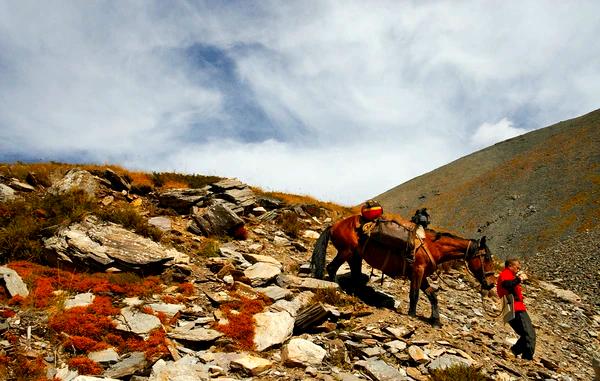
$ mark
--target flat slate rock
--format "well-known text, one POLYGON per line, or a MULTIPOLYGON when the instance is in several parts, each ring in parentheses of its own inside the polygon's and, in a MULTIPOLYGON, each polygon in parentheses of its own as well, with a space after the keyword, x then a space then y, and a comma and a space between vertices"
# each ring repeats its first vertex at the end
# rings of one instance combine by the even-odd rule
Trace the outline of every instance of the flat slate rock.
POLYGON ((86 356, 95 362, 102 363, 114 363, 118 362, 119 358, 118 354, 114 348, 109 348, 99 351, 91 352, 86 356))
POLYGON ((446 353, 435 359, 430 362, 427 367, 431 370, 439 370, 448 368, 453 366, 460 365, 469 366, 473 365, 473 362, 465 358, 450 354, 446 353))
POLYGON ((208 329, 199 327, 199 328, 188 329, 178 328, 168 333, 167 336, 174 339, 190 341, 197 342, 211 342, 224 335, 220 332, 212 329, 208 329))
POLYGON ((115 364, 105 371, 103 375, 106 377, 120 378, 132 375, 139 371, 144 370, 148 364, 144 352, 131 352, 128 356, 124 357, 121 361, 115 364))
POLYGON ((159 318, 153 315, 147 314, 128 307, 121 309, 121 314, 114 319, 116 324, 117 329, 138 334, 146 334, 153 330, 162 326, 159 318))
POLYGON ((230 189, 240 189, 248 186, 237 179, 225 179, 218 182, 211 184, 211 188, 217 190, 224 191, 230 189))
POLYGON ((405 380, 409 380, 405 372, 401 372, 397 369, 389 365, 382 360, 374 359, 368 359, 370 360, 358 361, 354 365, 364 368, 368 375, 372 377, 375 381, 388 381, 405 380))
POLYGON ((10 296, 14 297, 14 296, 18 295, 26 298, 29 294, 28 288, 16 271, 5 266, 0 266, 0 277, 3 279, 10 296))
POLYGON ((282 274, 277 278, 277 282, 280 286, 285 287, 290 287, 309 290, 314 289, 339 289, 340 287, 338 283, 312 278, 304 278, 286 274, 282 274))
POLYGON ((78 294, 66 300, 64 304, 64 309, 68 309, 76 307, 85 307, 92 304, 95 298, 95 294, 87 292, 89 293, 84 293, 78 294))
POLYGON ((152 372, 147 381, 195 381, 210 380, 209 367, 204 364, 200 363, 198 359, 189 355, 187 355, 174 362, 161 359, 156 362, 152 367, 152 372))
POLYGON ((256 288, 256 292, 257 291, 265 295, 271 299, 275 301, 282 299, 286 299, 292 296, 292 291, 280 287, 275 285, 272 285, 267 287, 261 288, 256 288))
POLYGON ((212 194, 205 188, 193 188, 191 189, 172 189, 163 191, 156 194, 160 206, 164 208, 170 208, 182 214, 189 214, 192 207, 197 204, 202 203, 212 194))
POLYGON ((88 216, 82 222, 73 224, 61 230, 54 236, 44 241, 45 247, 55 253, 57 260, 72 263, 82 263, 88 266, 106 268, 113 267, 130 270, 137 270, 155 266, 161 266, 167 262, 182 255, 177 250, 165 247, 160 244, 124 228, 120 225, 108 222, 102 222, 94 216, 88 216))

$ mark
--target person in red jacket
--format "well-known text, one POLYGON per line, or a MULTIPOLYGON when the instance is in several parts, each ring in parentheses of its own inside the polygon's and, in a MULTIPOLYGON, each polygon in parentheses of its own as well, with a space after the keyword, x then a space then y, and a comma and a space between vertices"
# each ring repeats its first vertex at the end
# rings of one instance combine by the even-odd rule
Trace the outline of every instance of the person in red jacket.
POLYGON ((528 278, 524 274, 520 273, 521 265, 520 259, 510 258, 505 261, 505 268, 499 275, 497 282, 497 293, 500 298, 506 295, 512 295, 514 299, 514 305, 515 317, 508 322, 515 332, 520 336, 517 342, 511 348, 512 353, 516 356, 521 355, 523 359, 532 360, 535 351, 536 337, 535 331, 523 301, 521 282, 528 278))

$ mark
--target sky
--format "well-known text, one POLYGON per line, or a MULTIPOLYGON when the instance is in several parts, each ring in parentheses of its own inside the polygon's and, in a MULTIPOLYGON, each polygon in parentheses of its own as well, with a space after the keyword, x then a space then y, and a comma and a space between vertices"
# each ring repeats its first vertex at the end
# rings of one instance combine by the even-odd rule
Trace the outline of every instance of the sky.
POLYGON ((463 156, 509 138, 599 109, 600 103, 600 2, 596 1, 134 1, 0 1, 0 161, 55 161, 116 164, 132 170, 177 172, 234 177, 265 190, 303 194, 352 206, 463 156))

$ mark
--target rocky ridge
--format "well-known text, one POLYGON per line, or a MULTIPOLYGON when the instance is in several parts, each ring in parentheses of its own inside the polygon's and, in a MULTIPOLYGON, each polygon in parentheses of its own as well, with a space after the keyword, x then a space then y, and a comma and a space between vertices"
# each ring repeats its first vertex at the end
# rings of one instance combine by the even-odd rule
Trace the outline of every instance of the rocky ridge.
MULTIPOLYGON (((10 356, 19 351, 29 357, 42 359, 49 378, 64 380, 294 380, 309 379, 332 380, 426 380, 433 369, 455 364, 474 366, 493 380, 577 380, 594 378, 593 359, 599 352, 600 312, 590 301, 564 289, 553 273, 540 271, 538 277, 524 285, 527 305, 538 334, 537 352, 533 362, 513 358, 507 349, 516 338, 510 328, 489 315, 498 313, 497 300, 488 296, 483 299, 474 279, 460 267, 440 274, 432 283, 438 287, 443 328, 433 328, 428 324, 429 305, 423 298, 418 304, 418 318, 408 318, 408 281, 387 278, 365 266, 362 271, 371 275, 365 288, 354 295, 347 294, 348 270, 342 268, 335 283, 308 278, 305 271, 317 233, 340 216, 327 210, 310 205, 287 205, 270 200, 262 201, 244 184, 230 180, 237 191, 221 196, 227 188, 220 185, 200 190, 183 190, 143 197, 128 194, 127 188, 116 188, 121 181, 98 178, 90 182, 87 174, 79 173, 69 187, 61 186, 55 189, 78 188, 77 179, 83 179, 86 188, 102 203, 112 203, 110 197, 138 205, 143 215, 180 242, 193 244, 207 240, 198 224, 204 221, 212 231, 225 237, 238 229, 242 221, 246 233, 242 240, 222 239, 214 256, 203 256, 193 251, 181 251, 155 242, 155 256, 140 258, 136 251, 146 238, 137 239, 111 225, 105 236, 97 232, 103 223, 86 220, 92 229, 81 229, 81 223, 66 227, 45 245, 56 261, 98 269, 99 257, 110 258, 101 271, 137 271, 159 273, 164 284, 157 292, 141 298, 112 296, 119 312, 114 315, 115 329, 143 339, 157 330, 165 333, 168 350, 157 359, 142 352, 124 352, 113 347, 87 353, 87 357, 100 364, 101 375, 82 376, 66 362, 73 355, 49 334, 47 311, 3 304, 0 331, 6 339, 0 341, 0 355, 10 356), (255 327, 250 347, 243 347, 235 336, 220 329, 243 310, 245 301, 264 300, 264 308, 251 314, 255 327), (295 234, 285 233, 280 217, 292 214, 302 228, 295 234), (173 209, 178 212, 154 215, 143 207, 150 204, 173 209), (128 237, 127 245, 118 244, 118 256, 110 256, 110 248, 124 236, 128 237), (234 314, 225 307, 233 303, 239 307, 234 314), (183 283, 192 285, 184 293, 179 285, 183 283), (83 241, 94 244, 85 246, 77 243, 83 241)), ((26 297, 30 290, 9 267, 0 267, 3 286, 10 295, 26 297)), ((91 305, 102 293, 65 293, 65 309, 91 305)), ((12 188, 11 197, 26 197, 28 191, 12 188)), ((543 260, 542 254, 534 268, 543 270, 543 260)))

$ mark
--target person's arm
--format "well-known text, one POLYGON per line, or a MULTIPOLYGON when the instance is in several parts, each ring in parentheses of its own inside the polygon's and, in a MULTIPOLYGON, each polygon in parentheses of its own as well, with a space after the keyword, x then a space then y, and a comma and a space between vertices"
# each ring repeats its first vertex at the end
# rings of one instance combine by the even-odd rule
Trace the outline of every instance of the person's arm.
POLYGON ((514 294, 514 290, 515 286, 521 283, 521 279, 518 277, 516 277, 512 280, 506 280, 502 281, 501 286, 512 294, 514 294))

